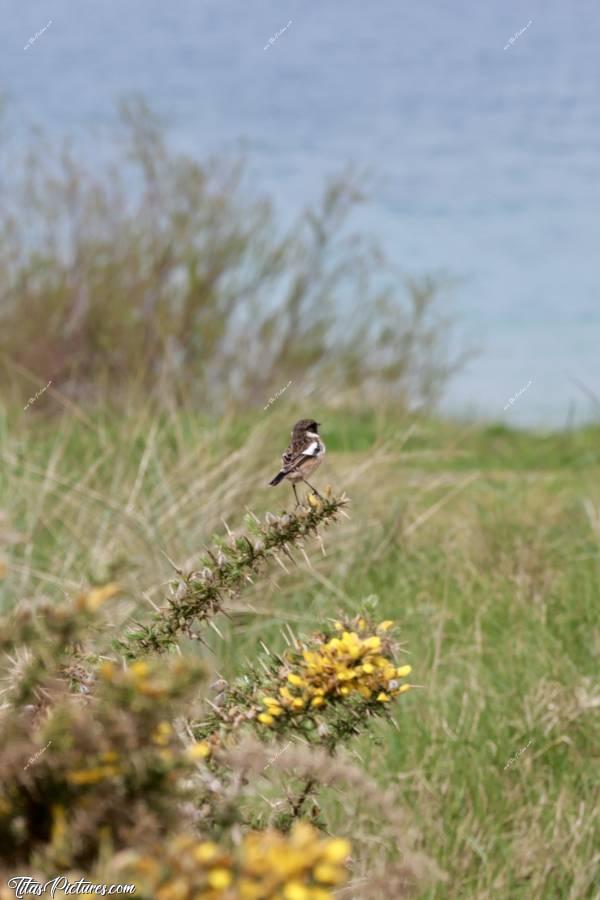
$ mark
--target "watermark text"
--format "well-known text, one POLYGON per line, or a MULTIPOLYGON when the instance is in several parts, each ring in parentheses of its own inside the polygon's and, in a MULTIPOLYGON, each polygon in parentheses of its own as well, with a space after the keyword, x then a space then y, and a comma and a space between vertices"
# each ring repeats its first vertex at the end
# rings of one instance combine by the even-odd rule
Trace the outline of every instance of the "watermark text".
POLYGON ((28 43, 25 45, 24 50, 27 50, 44 31, 53 23, 50 19, 46 26, 40 31, 35 33, 33 37, 29 39, 28 43))
POLYGON ((529 387, 532 383, 531 379, 526 385, 517 392, 514 396, 510 398, 508 402, 504 407, 505 411, 516 402, 516 401, 529 387))
POLYGON ((519 757, 530 745, 533 741, 533 739, 528 742, 527 745, 515 754, 515 756, 511 757, 503 769, 505 770, 511 766, 519 757))
POLYGON ((27 405, 22 409, 27 410, 32 403, 42 394, 43 394, 52 383, 50 380, 47 385, 39 391, 32 397, 29 400, 27 405))
POLYGON ((270 45, 274 43, 283 32, 293 23, 291 19, 286 26, 278 32, 277 32, 275 36, 271 37, 267 45, 265 45, 264 50, 268 49, 270 45))
POLYGON ((45 752, 52 742, 53 741, 49 741, 47 745, 31 757, 24 768, 26 771, 32 764, 36 762, 39 757, 45 752))
POLYGON ((19 876, 11 877, 7 887, 15 889, 15 897, 20 899, 29 896, 42 896, 49 890, 50 895, 53 899, 59 890, 69 895, 74 894, 93 894, 102 896, 109 895, 133 894, 136 888, 134 884, 95 884, 82 878, 72 883, 64 876, 57 876, 44 884, 38 882, 30 876, 19 876))
POLYGON ((277 398, 283 394, 292 383, 290 380, 287 385, 276 393, 269 401, 264 408, 264 410, 268 409, 277 398))
POLYGON ((509 39, 509 42, 504 46, 504 50, 505 50, 516 41, 521 34, 533 23, 531 19, 526 26, 509 39))

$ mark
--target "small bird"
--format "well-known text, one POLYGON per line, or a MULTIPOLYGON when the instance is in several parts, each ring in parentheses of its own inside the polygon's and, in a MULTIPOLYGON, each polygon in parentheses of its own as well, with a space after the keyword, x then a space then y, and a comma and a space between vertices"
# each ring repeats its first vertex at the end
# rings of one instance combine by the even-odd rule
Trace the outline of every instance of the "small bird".
POLYGON ((295 424, 291 434, 292 439, 289 446, 282 455, 282 467, 275 477, 269 482, 270 487, 280 483, 283 479, 287 479, 292 483, 297 505, 301 504, 296 491, 296 483, 304 481, 319 498, 318 491, 305 478, 316 470, 322 461, 326 451, 325 446, 318 433, 318 428, 321 424, 312 419, 302 419, 295 424))

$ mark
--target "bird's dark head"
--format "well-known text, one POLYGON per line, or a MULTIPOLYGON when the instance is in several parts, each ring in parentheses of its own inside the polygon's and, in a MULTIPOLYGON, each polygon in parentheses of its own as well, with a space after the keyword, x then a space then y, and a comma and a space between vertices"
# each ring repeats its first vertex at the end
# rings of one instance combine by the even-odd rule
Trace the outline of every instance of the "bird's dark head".
POLYGON ((300 435, 310 431, 310 432, 318 434, 318 429, 321 424, 313 419, 301 419, 295 425, 293 431, 293 435, 300 435))

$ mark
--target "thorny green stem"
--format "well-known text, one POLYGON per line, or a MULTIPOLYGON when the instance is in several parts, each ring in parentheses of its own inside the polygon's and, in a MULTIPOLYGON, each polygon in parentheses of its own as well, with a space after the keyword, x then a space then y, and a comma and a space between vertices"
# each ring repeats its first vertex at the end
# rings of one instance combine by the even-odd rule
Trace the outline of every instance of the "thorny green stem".
POLYGON ((192 624, 206 622, 222 611, 225 597, 232 598, 238 595, 244 580, 250 580, 249 574, 257 571, 262 563, 277 555, 278 551, 288 554, 290 546, 298 545, 308 536, 316 534, 320 526, 335 520, 339 511, 350 502, 344 494, 339 497, 322 497, 315 506, 305 507, 277 516, 267 513, 264 523, 257 523, 255 533, 249 536, 244 533, 230 537, 221 549, 208 550, 208 556, 203 569, 180 576, 174 596, 168 598, 168 603, 146 624, 141 624, 116 643, 116 647, 129 659, 147 652, 161 653, 176 644, 180 633, 200 639, 198 633, 192 631, 192 624))

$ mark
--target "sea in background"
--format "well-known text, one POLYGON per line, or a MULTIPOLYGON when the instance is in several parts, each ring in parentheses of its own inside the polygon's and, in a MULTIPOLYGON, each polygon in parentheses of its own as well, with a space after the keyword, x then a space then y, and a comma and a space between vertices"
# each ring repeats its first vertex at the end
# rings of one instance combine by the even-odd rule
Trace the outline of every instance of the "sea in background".
POLYGON ((351 224, 377 238, 396 267, 408 275, 443 270, 461 280, 451 299, 464 339, 479 348, 479 354, 448 389, 443 408, 453 414, 470 414, 520 425, 558 426, 597 416, 600 405, 600 101, 600 15, 592 0, 535 0, 526 4, 509 0, 402 3, 397 0, 328 0, 243 3, 239 0, 26 0, 0 0, 0 91, 8 102, 1 133, 13 151, 25 146, 29 125, 40 124, 51 135, 71 134, 89 158, 98 152, 97 129, 109 135, 116 126, 116 99, 141 92, 167 123, 172 144, 197 156, 239 153, 241 138, 256 191, 272 195, 283 222, 319 196, 326 177, 339 172, 350 162, 371 172, 370 202, 356 210, 351 224))

